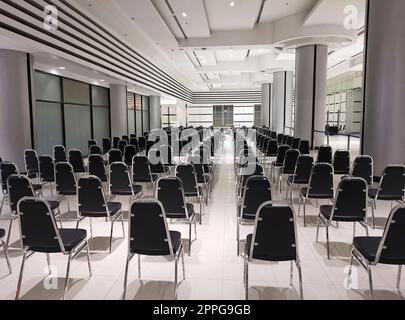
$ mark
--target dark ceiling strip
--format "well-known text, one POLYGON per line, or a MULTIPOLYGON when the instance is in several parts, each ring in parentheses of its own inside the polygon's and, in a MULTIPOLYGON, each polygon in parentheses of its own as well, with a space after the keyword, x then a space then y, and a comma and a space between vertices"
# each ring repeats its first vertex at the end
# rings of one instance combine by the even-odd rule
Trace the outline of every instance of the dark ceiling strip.
POLYGON ((248 49, 248 51, 246 57, 247 59, 250 55, 251 49, 248 49))
POLYGON ((260 23, 260 22, 262 15, 264 7, 266 0, 262 0, 258 15, 256 22, 256 24, 260 23))
POLYGON ((200 67, 202 66, 202 65, 199 59, 194 50, 193 49, 193 54, 200 67))
POLYGON ((187 41, 188 38, 178 19, 169 2, 169 0, 165 0, 165 2, 175 21, 183 36, 187 41))

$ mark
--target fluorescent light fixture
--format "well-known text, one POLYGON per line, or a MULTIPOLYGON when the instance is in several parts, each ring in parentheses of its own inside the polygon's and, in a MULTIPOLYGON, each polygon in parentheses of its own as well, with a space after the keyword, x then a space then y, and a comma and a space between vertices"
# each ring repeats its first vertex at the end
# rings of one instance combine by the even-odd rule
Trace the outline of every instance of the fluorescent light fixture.
POLYGON ((231 7, 234 7, 235 5, 235 1, 231 1, 230 4, 231 7))
POLYGON ((182 12, 182 16, 185 18, 187 18, 187 16, 188 16, 186 12, 182 12))
POLYGON ((66 67, 60 66, 62 67, 59 67, 60 70, 66 70, 66 67))
POLYGON ((105 82, 105 80, 103 79, 101 79, 100 82, 105 82))

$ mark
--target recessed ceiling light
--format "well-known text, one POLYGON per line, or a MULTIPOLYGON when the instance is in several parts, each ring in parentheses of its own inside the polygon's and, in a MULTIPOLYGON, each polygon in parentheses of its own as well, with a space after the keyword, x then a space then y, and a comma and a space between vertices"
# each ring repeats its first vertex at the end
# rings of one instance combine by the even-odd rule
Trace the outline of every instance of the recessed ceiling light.
POLYGON ((234 7, 235 5, 235 1, 231 1, 230 4, 231 7, 234 7))
POLYGON ((60 70, 65 70, 67 68, 65 67, 59 67, 60 70))
POLYGON ((185 18, 187 18, 187 13, 186 12, 182 12, 182 16, 185 18))
POLYGON ((105 82, 105 80, 101 79, 100 82, 105 82))

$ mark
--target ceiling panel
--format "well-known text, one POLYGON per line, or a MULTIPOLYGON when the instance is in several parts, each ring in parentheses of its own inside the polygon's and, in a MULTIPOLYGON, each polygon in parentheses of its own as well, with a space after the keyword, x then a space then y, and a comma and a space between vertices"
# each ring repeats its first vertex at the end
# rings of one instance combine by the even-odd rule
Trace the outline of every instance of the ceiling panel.
POLYGON ((194 52, 199 62, 202 66, 215 66, 217 63, 217 59, 216 59, 214 51, 210 50, 194 50, 194 52))
POLYGON ((243 49, 245 50, 216 50, 215 53, 217 61, 243 61, 247 58, 248 49, 243 49))
POLYGON ((204 1, 209 23, 211 31, 238 30, 249 30, 253 29, 259 13, 261 2, 261 0, 206 0, 204 1), (234 2, 234 7, 230 6, 231 2, 234 2))
POLYGON ((251 49, 249 53, 249 56, 259 56, 267 54, 272 52, 272 50, 270 49, 251 49))
MULTIPOLYGON (((287 16, 303 12, 308 11, 308 12, 314 7, 318 0, 267 0, 264 7, 260 21, 261 22, 267 22, 274 21, 287 16)), ((338 0, 336 1, 342 1, 338 0)))

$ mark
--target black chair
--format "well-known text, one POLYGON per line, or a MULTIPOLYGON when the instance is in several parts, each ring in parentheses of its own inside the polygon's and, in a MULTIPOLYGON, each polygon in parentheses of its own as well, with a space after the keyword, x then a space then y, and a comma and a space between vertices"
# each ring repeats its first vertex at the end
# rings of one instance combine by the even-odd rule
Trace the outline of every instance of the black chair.
POLYGON ((136 140, 137 136, 136 134, 130 134, 129 138, 130 136, 130 140, 134 138, 135 138, 136 140))
POLYGON ((270 160, 270 164, 272 159, 277 157, 278 151, 278 145, 277 140, 268 139, 267 144, 265 150, 263 162, 266 163, 267 163, 267 158, 271 159, 270 160))
POLYGON ((146 150, 146 141, 147 141, 145 137, 139 137, 138 139, 138 143, 140 152, 142 152, 146 150))
POLYGON ((334 195, 333 168, 330 164, 326 163, 318 163, 313 166, 309 183, 308 187, 301 189, 299 201, 299 213, 302 201, 303 202, 304 210, 304 228, 306 225, 306 203, 308 199, 313 199, 334 200, 334 195))
POLYGON ((86 230, 76 229, 58 229, 55 218, 48 203, 40 199, 29 197, 25 197, 18 202, 18 215, 24 251, 22 261, 20 273, 17 286, 15 299, 18 299, 20 295, 24 268, 26 260, 35 252, 42 253, 46 253, 49 271, 49 275, 51 275, 50 253, 61 253, 68 256, 67 268, 64 288, 63 299, 65 299, 67 293, 70 267, 71 260, 78 256, 85 247, 87 250, 87 258, 90 277, 92 274, 89 250, 87 240, 87 234, 86 230))
POLYGON ((136 149, 136 153, 139 153, 140 151, 138 140, 136 137, 132 137, 130 138, 130 142, 129 144, 134 146, 136 149))
POLYGON ((166 175, 170 172, 170 168, 166 166, 163 165, 163 160, 161 152, 159 148, 152 147, 148 152, 148 159, 150 163, 150 168, 152 173, 155 174, 166 174, 166 175))
POLYGON ((210 172, 205 170, 203 161, 202 157, 198 154, 194 154, 194 155, 188 158, 187 162, 193 165, 195 169, 197 181, 198 185, 202 187, 206 205, 208 205, 208 200, 211 188, 211 177, 210 172))
POLYGON ((286 145, 289 145, 292 149, 293 140, 294 142, 294 137, 288 136, 287 138, 286 145))
POLYGON ((243 196, 237 207, 237 254, 239 257, 240 251, 240 225, 252 224, 255 220, 257 211, 263 202, 272 201, 272 195, 271 184, 268 178, 264 176, 252 176, 247 179, 245 187, 243 192, 243 196))
POLYGON ((119 149, 119 141, 122 140, 118 137, 113 137, 113 143, 112 148, 115 149, 119 149))
POLYGON ((127 166, 131 166, 132 165, 132 161, 133 157, 137 155, 138 152, 137 151, 136 147, 133 145, 126 145, 124 151, 124 161, 127 166))
POLYGON ((145 156, 135 156, 133 159, 132 168, 133 178, 133 182, 136 183, 145 183, 149 184, 149 182, 152 186, 152 189, 154 189, 154 185, 157 179, 158 179, 158 175, 156 174, 152 174, 150 167, 149 159, 145 156))
POLYGON ((120 140, 118 145, 118 149, 121 151, 121 154, 124 154, 125 150, 125 148, 127 145, 128 144, 126 140, 120 140))
POLYGON ((124 139, 127 143, 128 145, 130 140, 129 137, 130 136, 125 135, 123 135, 122 138, 123 141, 124 139))
POLYGON ((278 148, 278 150, 276 160, 271 163, 271 175, 273 180, 275 180, 275 174, 277 169, 284 166, 284 163, 286 152, 291 148, 287 145, 280 145, 278 148))
POLYGON ((183 270, 183 279, 185 279, 184 266, 184 257, 183 244, 181 238, 181 233, 176 231, 170 231, 168 227, 164 207, 158 200, 151 199, 145 200, 138 200, 132 203, 130 211, 128 246, 128 250, 125 269, 123 299, 125 301, 126 295, 128 272, 129 263, 136 253, 138 256, 138 278, 141 279, 141 256, 170 256, 175 262, 175 272, 174 295, 177 299, 178 286, 177 281, 178 276, 177 271, 178 261, 181 255, 183 270))
POLYGON ((110 195, 117 196, 125 196, 130 196, 130 201, 143 196, 142 186, 133 184, 130 178, 130 170, 126 164, 122 162, 113 162, 109 167, 109 174, 110 178, 109 185, 109 191, 110 195))
POLYGON ((69 162, 72 166, 75 173, 79 174, 80 173, 86 173, 86 169, 84 163, 82 154, 80 150, 76 150, 74 149, 69 151, 69 162))
POLYGON ((111 149, 108 153, 108 164, 110 165, 115 162, 122 162, 122 154, 120 150, 118 149, 111 149))
POLYGON ((192 164, 180 164, 176 166, 175 174, 182 182, 186 199, 198 199, 200 206, 200 212, 199 210, 200 218, 200 224, 202 224, 202 217, 204 213, 203 210, 204 202, 204 198, 202 187, 198 186, 196 174, 196 170, 192 164))
POLYGON ((51 192, 51 196, 53 196, 53 187, 52 185, 55 181, 55 170, 54 161, 52 157, 50 156, 44 155, 46 156, 39 156, 39 161, 40 181, 42 185, 49 183, 50 185, 51 192))
POLYGON ((350 155, 349 151, 343 150, 337 150, 334 155, 333 161, 334 173, 337 175, 346 175, 350 174, 350 155))
POLYGON ((29 178, 39 178, 39 161, 37 152, 34 150, 29 149, 24 151, 24 155, 25 163, 26 173, 29 178))
POLYGON ((279 145, 283 144, 284 136, 284 134, 277 134, 277 141, 279 145))
POLYGON ((61 145, 57 145, 53 147, 53 155, 55 162, 55 163, 62 162, 67 162, 67 159, 65 147, 61 145))
MULTIPOLYGON (((298 159, 300 155, 299 151, 294 149, 289 149, 285 154, 284 162, 283 166, 279 168, 278 177, 279 175, 279 188, 280 194, 282 191, 282 184, 283 176, 287 176, 294 174, 297 162, 298 159)), ((286 189, 287 191, 288 193, 288 189, 286 189)), ((288 195, 286 195, 287 199, 288 195)), ((287 180, 288 182, 288 177, 287 180)))
POLYGON ((370 156, 364 155, 363 155, 356 157, 353 163, 352 170, 350 175, 353 177, 357 177, 362 178, 367 182, 369 186, 372 186, 374 181, 373 164, 373 160, 370 156))
POLYGON ((299 276, 299 287, 300 299, 303 300, 303 290, 301 265, 299 255, 297 231, 296 219, 293 207, 288 205, 278 204, 271 202, 265 202, 259 208, 256 215, 254 233, 247 236, 246 240, 244 262, 244 278, 246 301, 249 297, 248 293, 249 285, 249 262, 256 260, 272 262, 284 262, 291 261, 290 274, 290 285, 293 286, 293 264, 295 261, 299 276))
POLYGON ((301 140, 299 144, 299 146, 298 150, 300 151, 301 155, 310 155, 310 142, 306 140, 301 140))
POLYGON ((326 233, 327 255, 328 259, 330 259, 329 235, 329 227, 332 226, 332 222, 353 222, 353 238, 355 237, 356 229, 356 223, 360 223, 365 229, 368 237, 367 218, 367 195, 368 187, 366 181, 360 178, 344 178, 339 184, 335 201, 334 201, 333 205, 325 205, 320 207, 320 210, 317 227, 316 242, 318 242, 319 236, 319 228, 321 222, 326 228, 326 233))
POLYGON ((12 270, 11 265, 9 259, 8 252, 8 248, 7 244, 3 241, 4 236, 5 238, 6 231, 4 229, 0 229, 0 246, 3 247, 4 253, 6 260, 8 268, 9 274, 9 275, 12 274, 12 270))
POLYGON ((92 175, 97 177, 103 182, 108 182, 108 178, 105 166, 105 162, 102 156, 98 154, 94 154, 89 156, 88 163, 88 169, 89 175, 92 175))
POLYGON ((289 176, 287 180, 287 185, 289 186, 290 200, 291 206, 293 203, 293 190, 295 185, 308 185, 309 183, 312 170, 314 163, 314 159, 310 156, 304 155, 298 156, 296 167, 293 175, 289 176))
POLYGON ((293 138, 291 146, 292 149, 296 149, 299 150, 301 139, 299 138, 293 138))
POLYGON ((384 230, 382 237, 358 237, 354 238, 353 243, 350 261, 349 278, 351 277, 353 261, 354 258, 367 270, 369 278, 370 294, 371 299, 374 299, 373 283, 372 276, 372 267, 375 267, 380 264, 391 265, 398 265, 397 289, 400 289, 402 266, 405 265, 405 252, 404 248, 405 236, 405 203, 394 208, 391 212, 384 230))
POLYGON ((377 189, 371 187, 368 191, 369 201, 372 211, 372 217, 373 229, 375 229, 375 215, 376 203, 378 200, 383 201, 391 201, 391 209, 393 206, 393 202, 404 202, 405 184, 405 166, 401 165, 388 165, 383 171, 379 185, 377 189))
POLYGON ((244 188, 248 179, 249 178, 253 176, 264 176, 265 171, 264 170, 263 166, 260 165, 256 163, 253 163, 247 167, 245 167, 241 168, 237 178, 236 192, 238 197, 242 197, 243 196, 244 188))
POLYGON ((107 154, 111 149, 111 142, 110 138, 103 138, 102 140, 103 154, 107 154))
POLYGON ((186 202, 182 183, 180 179, 176 177, 165 177, 158 180, 156 187, 155 194, 155 198, 161 202, 164 208, 166 214, 166 218, 178 220, 186 222, 189 226, 189 249, 188 254, 191 255, 192 237, 191 239, 192 227, 194 223, 195 239, 197 241, 196 215, 194 209, 194 205, 186 202))
POLYGON ((323 146, 319 147, 317 159, 316 163, 326 163, 331 164, 333 163, 332 154, 332 148, 329 146, 323 146))
POLYGON ((80 222, 86 217, 90 218, 90 234, 92 239, 93 237, 92 218, 102 218, 111 223, 110 239, 109 244, 109 253, 112 253, 113 231, 114 223, 120 219, 122 224, 123 237, 125 237, 124 223, 122 214, 122 205, 118 202, 107 202, 104 193, 101 180, 94 176, 89 176, 78 179, 78 198, 79 218, 77 222, 76 228, 78 228, 80 222))
POLYGON ((68 213, 72 212, 70 211, 70 197, 73 197, 77 195, 77 182, 75 174, 73 168, 71 164, 66 162, 60 162, 55 164, 55 175, 56 191, 59 199, 67 198, 68 213))
POLYGON ((102 155, 103 153, 103 152, 100 146, 96 145, 91 145, 89 148, 89 155, 102 155))

